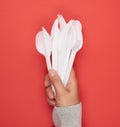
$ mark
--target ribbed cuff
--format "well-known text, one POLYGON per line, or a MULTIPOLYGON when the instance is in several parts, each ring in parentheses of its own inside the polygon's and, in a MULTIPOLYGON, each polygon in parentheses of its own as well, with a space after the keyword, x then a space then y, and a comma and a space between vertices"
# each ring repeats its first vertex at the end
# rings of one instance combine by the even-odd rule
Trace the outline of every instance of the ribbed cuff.
POLYGON ((72 105, 74 106, 60 107, 54 107, 53 112, 53 120, 55 127, 82 127, 81 124, 82 111, 82 107, 81 102, 80 104, 72 105))

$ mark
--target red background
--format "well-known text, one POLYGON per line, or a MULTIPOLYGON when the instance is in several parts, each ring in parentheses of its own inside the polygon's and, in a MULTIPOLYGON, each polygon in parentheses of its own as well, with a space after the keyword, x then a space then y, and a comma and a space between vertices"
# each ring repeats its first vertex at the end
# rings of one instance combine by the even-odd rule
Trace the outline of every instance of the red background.
POLYGON ((81 50, 77 55, 74 65, 77 75, 79 86, 80 91, 80 95, 83 106, 83 115, 82 119, 83 123, 83 127, 120 127, 120 34, 120 4, 119 0, 58 0, 49 0, 51 1, 43 0, 1 0, 0 3, 0 127, 52 127, 53 123, 51 117, 52 108, 47 104, 46 99, 45 91, 43 83, 46 72, 46 66, 44 57, 37 52, 35 48, 35 36, 38 31, 40 31, 42 26, 45 26, 49 32, 58 13, 62 14, 67 21, 72 18, 77 19, 81 21, 83 26, 84 44, 83 48, 81 50))

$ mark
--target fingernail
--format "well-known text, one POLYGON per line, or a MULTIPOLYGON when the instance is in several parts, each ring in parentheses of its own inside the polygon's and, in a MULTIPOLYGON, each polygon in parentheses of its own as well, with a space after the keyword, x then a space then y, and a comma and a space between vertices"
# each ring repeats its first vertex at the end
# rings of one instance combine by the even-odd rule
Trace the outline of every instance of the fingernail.
POLYGON ((50 97, 52 99, 55 97, 51 94, 50 97))
POLYGON ((50 76, 54 76, 56 74, 54 70, 49 70, 49 72, 50 76))
POLYGON ((55 106, 55 102, 51 102, 53 103, 53 106, 55 106))
POLYGON ((53 99, 54 96, 53 95, 50 91, 48 94, 48 95, 50 99, 53 99))

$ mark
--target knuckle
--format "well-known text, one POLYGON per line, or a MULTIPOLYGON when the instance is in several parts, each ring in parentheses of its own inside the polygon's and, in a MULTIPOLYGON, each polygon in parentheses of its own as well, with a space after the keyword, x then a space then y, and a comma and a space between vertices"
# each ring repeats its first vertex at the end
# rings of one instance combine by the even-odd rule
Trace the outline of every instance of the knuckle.
POLYGON ((53 84, 54 83, 60 82, 59 81, 59 77, 56 75, 52 77, 53 84))

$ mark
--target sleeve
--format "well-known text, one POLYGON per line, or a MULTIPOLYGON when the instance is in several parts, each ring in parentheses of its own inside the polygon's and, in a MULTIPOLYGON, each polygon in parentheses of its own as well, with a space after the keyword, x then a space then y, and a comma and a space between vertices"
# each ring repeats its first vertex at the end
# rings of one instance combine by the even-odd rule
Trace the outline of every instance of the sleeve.
POLYGON ((55 127, 82 127, 82 121, 81 123, 82 119, 81 120, 82 116, 82 107, 81 103, 76 105, 65 107, 54 107, 53 112, 53 120, 55 127))

